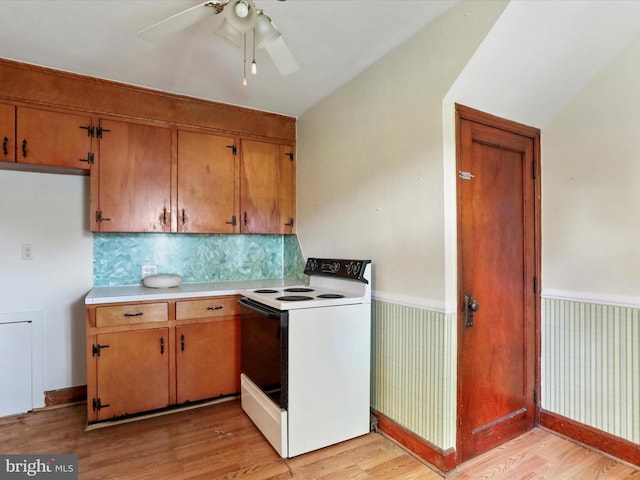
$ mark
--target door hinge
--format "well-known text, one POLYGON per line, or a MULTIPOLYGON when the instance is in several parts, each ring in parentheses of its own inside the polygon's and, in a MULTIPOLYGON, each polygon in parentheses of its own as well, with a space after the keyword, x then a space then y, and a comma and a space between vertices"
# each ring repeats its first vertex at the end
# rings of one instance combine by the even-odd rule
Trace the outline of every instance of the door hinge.
POLYGON ((94 398, 92 401, 92 405, 93 411, 98 411, 102 409, 110 406, 110 404, 102 404, 100 398, 94 398))
POLYGON ((224 224, 230 224, 228 225, 236 226, 237 222, 237 218, 234 214, 231 218, 231 221, 224 222, 226 223, 224 224))
POLYGON ((92 138, 95 137, 95 127, 91 126, 79 126, 79 128, 88 130, 87 131, 87 135, 92 138))
POLYGON ((79 161, 83 162, 87 162, 88 164, 93 165, 95 156, 93 153, 90 152, 89 151, 86 159, 79 159, 79 161))
POLYGON ((464 180, 470 180, 475 177, 472 173, 464 171, 459 171, 459 178, 463 179, 464 180))
POLYGON ((234 143, 234 145, 228 145, 227 148, 230 148, 232 150, 232 154, 235 155, 237 154, 237 147, 234 143))
POLYGON ((285 156, 288 156, 290 161, 293 161, 294 159, 294 154, 290 152, 286 153, 285 152, 285 156))
POLYGON ((100 356, 101 352, 101 349, 105 348, 109 348, 109 345, 92 344, 92 356, 97 357, 95 356, 100 356))
POLYGON ((102 216, 102 212, 98 210, 97 212, 96 210, 95 221, 98 223, 105 221, 109 221, 112 219, 105 217, 102 216))
POLYGON ((292 227, 294 226, 294 219, 295 218, 291 217, 289 218, 289 222, 284 224, 285 226, 292 227))
POLYGON ((96 138, 103 138, 103 133, 107 132, 111 132, 110 131, 109 129, 105 129, 101 127, 97 127, 95 133, 96 138))

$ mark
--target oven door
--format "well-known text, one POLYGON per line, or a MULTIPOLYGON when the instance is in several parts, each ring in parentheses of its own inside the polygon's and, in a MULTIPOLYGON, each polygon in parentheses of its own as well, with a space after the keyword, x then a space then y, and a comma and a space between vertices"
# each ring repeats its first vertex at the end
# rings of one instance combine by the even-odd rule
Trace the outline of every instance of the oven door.
POLYGON ((277 310, 248 298, 244 297, 238 301, 241 308, 241 369, 244 374, 277 405, 282 409, 286 410, 288 406, 288 312, 277 310))

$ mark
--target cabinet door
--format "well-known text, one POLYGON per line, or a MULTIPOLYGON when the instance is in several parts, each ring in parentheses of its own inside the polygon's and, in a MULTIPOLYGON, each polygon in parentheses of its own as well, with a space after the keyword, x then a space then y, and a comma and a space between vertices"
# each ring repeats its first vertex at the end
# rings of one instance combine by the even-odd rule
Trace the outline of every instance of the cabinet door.
POLYGON ((7 162, 15 162, 15 106, 6 104, 0 104, 0 161, 7 162))
POLYGON ((280 203, 281 220, 283 229, 281 232, 285 234, 291 234, 295 233, 296 204, 296 167, 294 153, 294 148, 291 146, 280 146, 280 153, 279 157, 281 164, 280 203))
POLYGON ((88 159, 91 152, 92 142, 90 127, 92 122, 91 117, 87 116, 21 107, 17 107, 17 138, 18 148, 17 163, 53 166, 88 170, 90 166, 88 159))
POLYGON ((246 233, 270 233, 275 234, 292 233, 292 213, 291 209, 293 196, 292 187, 292 162, 287 154, 292 153, 279 144, 249 140, 241 140, 241 232, 246 233))
POLYGON ((240 348, 239 321, 235 318, 213 321, 206 323, 181 326, 176 327, 177 403, 183 403, 237 393, 240 389, 240 348))
POLYGON ((100 352, 97 358, 97 399, 89 399, 88 409, 100 402, 96 419, 101 420, 167 407, 169 403, 169 337, 167 328, 154 329, 114 333, 98 334, 96 337, 100 352))
POLYGON ((92 231, 111 232, 168 232, 171 228, 171 132, 170 128, 101 119, 100 124, 103 133, 99 141, 99 156, 96 161, 98 178, 97 192, 92 189, 91 196, 98 195, 98 202, 92 201, 95 209, 92 220, 92 231))
POLYGON ((237 218, 236 171, 235 138, 202 133, 178 131, 178 231, 196 233, 238 233, 237 218))

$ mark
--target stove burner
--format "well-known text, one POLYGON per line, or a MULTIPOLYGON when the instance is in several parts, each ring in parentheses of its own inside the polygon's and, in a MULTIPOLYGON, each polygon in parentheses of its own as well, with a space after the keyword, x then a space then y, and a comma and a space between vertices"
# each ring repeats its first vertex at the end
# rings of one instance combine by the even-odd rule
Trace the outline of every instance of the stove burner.
POLYGON ((317 296, 317 298, 330 299, 344 298, 344 295, 340 294, 328 293, 324 294, 322 294, 317 296))
POLYGON ((291 288, 287 288, 283 290, 286 292, 294 292, 298 293, 307 292, 312 292, 313 290, 312 288, 300 287, 293 287, 291 288))
POLYGON ((313 298, 308 296, 296 295, 287 295, 285 296, 277 297, 276 300, 285 301, 298 301, 313 300, 313 298))
POLYGON ((254 293, 265 294, 279 293, 278 292, 278 290, 268 289, 257 289, 259 290, 255 290, 254 293))

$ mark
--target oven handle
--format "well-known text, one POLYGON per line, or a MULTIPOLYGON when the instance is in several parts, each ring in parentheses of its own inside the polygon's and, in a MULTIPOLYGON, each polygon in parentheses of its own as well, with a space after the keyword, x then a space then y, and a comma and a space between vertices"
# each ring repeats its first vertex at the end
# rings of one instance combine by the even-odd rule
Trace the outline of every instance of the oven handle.
POLYGON ((246 297, 241 297, 238 302, 240 305, 267 316, 271 318, 279 319, 282 313, 281 311, 268 306, 253 300, 246 297))

